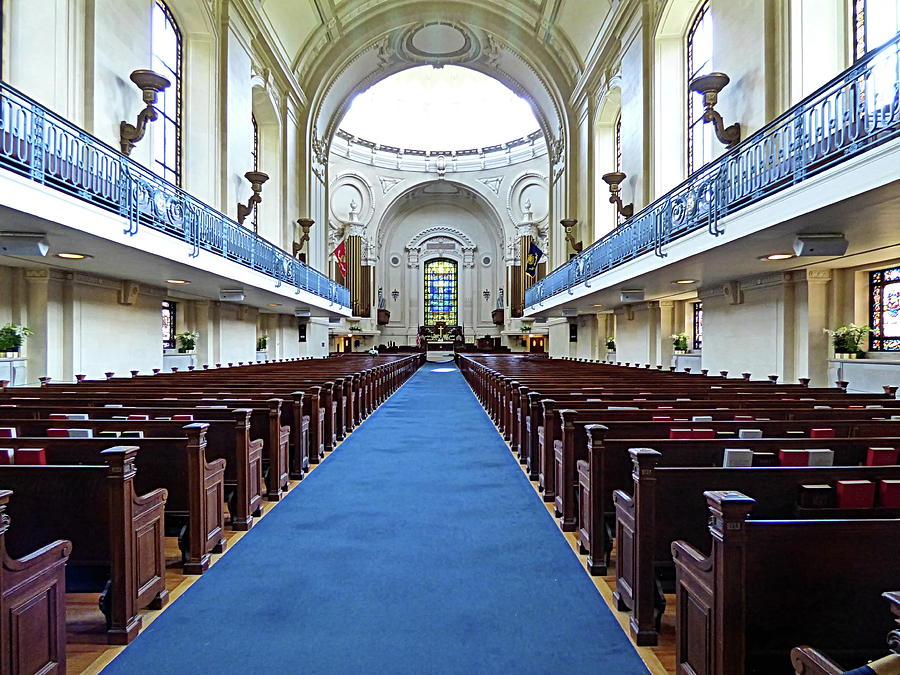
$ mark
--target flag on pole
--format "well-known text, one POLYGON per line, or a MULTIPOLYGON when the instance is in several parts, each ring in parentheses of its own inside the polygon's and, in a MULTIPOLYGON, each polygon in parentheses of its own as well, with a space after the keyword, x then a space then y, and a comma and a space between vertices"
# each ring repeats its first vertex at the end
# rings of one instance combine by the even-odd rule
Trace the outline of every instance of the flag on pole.
POLYGON ((341 242, 332 253, 335 257, 343 278, 346 279, 347 275, 347 260, 345 246, 345 242, 341 240, 341 242))
POLYGON ((537 266, 544 253, 533 241, 530 245, 526 260, 525 274, 534 278, 536 276, 537 266))

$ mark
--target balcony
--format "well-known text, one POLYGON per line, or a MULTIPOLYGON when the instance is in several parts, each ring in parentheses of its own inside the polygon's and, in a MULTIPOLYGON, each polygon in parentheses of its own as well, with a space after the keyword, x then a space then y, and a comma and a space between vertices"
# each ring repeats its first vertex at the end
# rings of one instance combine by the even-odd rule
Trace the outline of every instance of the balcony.
MULTIPOLYGON (((754 203, 761 207, 777 195, 788 196, 820 175, 850 192, 841 198, 850 198, 861 183, 841 179, 840 174, 830 170, 843 164, 846 169, 863 155, 872 156, 876 147, 894 151, 892 142, 900 136, 900 34, 732 149, 709 164, 525 291, 525 315, 536 315, 603 288, 605 282, 619 283, 752 233, 750 228, 736 226, 743 210, 756 211, 757 230, 801 214, 775 210, 760 219, 760 209, 746 209, 754 203), (677 243, 686 245, 665 262, 677 243), (688 240, 695 250, 686 253, 688 240)), ((878 177, 885 182, 895 181, 900 175, 895 157, 886 163, 889 173, 878 177)))
MULTIPOLYGON (((349 291, 266 240, 65 120, 5 83, 0 82, 0 167, 26 180, 96 207, 117 218, 123 226, 122 232, 93 232, 101 237, 120 241, 137 236, 145 228, 171 237, 167 244, 181 242, 188 247, 188 258, 196 261, 203 251, 262 275, 275 282, 271 287, 284 296, 286 287, 293 289, 289 294, 336 314, 349 314, 349 291)), ((240 274, 243 280, 252 283, 253 275, 240 274)), ((11 193, 4 190, 4 205, 11 193)), ((203 264, 195 262, 196 267, 203 269, 203 264)))

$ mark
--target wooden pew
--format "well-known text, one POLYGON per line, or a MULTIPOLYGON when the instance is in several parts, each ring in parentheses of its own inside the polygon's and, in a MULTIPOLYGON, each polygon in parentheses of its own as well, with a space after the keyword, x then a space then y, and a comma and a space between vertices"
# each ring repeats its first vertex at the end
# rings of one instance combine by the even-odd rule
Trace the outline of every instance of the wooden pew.
MULTIPOLYGON (((849 669, 841 666, 820 650, 806 646, 793 648, 791 655, 791 660, 796 675, 839 675, 849 669)), ((891 651, 885 653, 885 657, 892 653, 896 659, 900 659, 900 591, 893 591, 881 594, 889 603, 898 627, 889 633, 886 642, 887 646, 891 651)))
POLYGON ((0 674, 5 675, 40 673, 65 673, 66 651, 65 565, 72 550, 71 541, 57 540, 19 558, 12 557, 7 553, 6 536, 11 524, 5 512, 13 494, 11 490, 0 490, 0 655, 0 674))
POLYGON ((15 498, 8 503, 9 517, 17 525, 6 532, 4 545, 11 556, 20 557, 55 537, 64 537, 73 543, 65 571, 67 592, 101 592, 101 608, 107 618, 107 639, 110 644, 127 644, 137 636, 143 622, 137 611, 145 607, 160 608, 167 602, 163 537, 166 489, 159 489, 140 496, 135 491, 137 447, 117 446, 101 452, 95 450, 97 459, 106 463, 62 466, 0 466, 0 488, 13 490, 15 498))
POLYGON ((804 449, 825 447, 834 451, 834 465, 853 467, 864 463, 868 447, 898 447, 900 438, 864 437, 816 439, 745 439, 737 442, 733 439, 606 439, 607 429, 604 425, 590 425, 585 426, 589 445, 588 458, 578 466, 578 508, 577 529, 580 547, 588 553, 588 570, 595 575, 604 575, 607 571, 607 556, 611 546, 607 524, 614 516, 613 494, 616 489, 629 490, 633 484, 632 474, 633 466, 629 450, 634 447, 650 447, 662 454, 660 465, 687 467, 722 467, 725 449, 737 446, 760 452, 776 452, 781 449, 804 449))
POLYGON ((843 662, 863 662, 883 652, 883 636, 892 628, 879 595, 897 585, 897 567, 889 562, 900 560, 900 519, 786 521, 782 520, 749 520, 755 501, 741 492, 705 492, 710 512, 711 551, 708 556, 685 541, 675 541, 671 548, 676 567, 676 668, 679 673, 712 673, 728 675, 792 673, 789 654, 796 644, 828 644, 843 662))
MULTIPOLYGON (((192 420, 206 425, 206 456, 208 460, 225 459, 224 479, 226 500, 231 517, 230 524, 233 530, 248 530, 253 525, 254 517, 261 515, 263 486, 262 438, 251 440, 249 431, 251 410, 247 409, 228 410, 232 420, 192 420)), ((48 437, 48 429, 90 429, 96 437, 99 432, 141 430, 146 437, 160 438, 178 436, 184 433, 184 422, 167 420, 123 420, 92 418, 87 420, 23 419, 8 418, 2 420, 2 425, 16 427, 19 437, 48 437)), ((107 415, 124 409, 105 408, 93 409, 94 413, 107 415)))
MULTIPOLYGON (((165 531, 171 536, 177 536, 182 553, 184 574, 201 574, 209 568, 210 554, 222 552, 227 544, 224 535, 224 481, 225 459, 206 461, 206 433, 208 425, 204 423, 192 423, 183 427, 184 438, 146 438, 134 439, 141 444, 136 449, 140 470, 134 480, 135 488, 143 493, 163 487, 168 493, 165 509, 165 531)), ((13 448, 45 448, 48 464, 70 465, 95 463, 95 454, 99 439, 89 438, 57 438, 21 437, 3 439, 3 446, 13 448)))
POLYGON ((709 537, 703 520, 708 511, 703 491, 730 490, 755 495, 754 519, 814 519, 844 517, 851 518, 900 518, 900 508, 844 509, 801 508, 798 504, 800 486, 806 484, 833 484, 838 480, 900 480, 900 466, 711 468, 707 467, 658 467, 663 454, 648 448, 633 448, 629 451, 633 462, 633 487, 630 491, 619 490, 615 492, 617 559, 615 596, 620 610, 631 609, 630 631, 639 646, 657 644, 659 624, 665 601, 657 592, 657 587, 671 592, 658 582, 663 578, 672 578, 671 542, 677 540, 691 541, 705 550, 709 548, 709 537))

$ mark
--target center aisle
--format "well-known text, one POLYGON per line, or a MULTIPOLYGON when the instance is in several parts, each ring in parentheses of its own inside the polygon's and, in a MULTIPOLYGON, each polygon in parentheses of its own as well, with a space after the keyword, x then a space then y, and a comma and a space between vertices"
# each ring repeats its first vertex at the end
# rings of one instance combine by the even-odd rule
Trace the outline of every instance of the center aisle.
POLYGON ((343 444, 108 666, 104 673, 296 672, 301 673, 435 673, 474 672, 638 674, 648 672, 457 369, 450 364, 427 364, 351 435, 343 444))

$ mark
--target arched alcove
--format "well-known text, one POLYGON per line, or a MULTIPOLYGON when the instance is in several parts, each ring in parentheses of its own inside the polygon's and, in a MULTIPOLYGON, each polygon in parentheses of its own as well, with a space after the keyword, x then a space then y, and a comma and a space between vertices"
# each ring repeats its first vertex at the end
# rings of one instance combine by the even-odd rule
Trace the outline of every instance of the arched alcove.
POLYGON ((458 263, 459 322, 464 328, 467 339, 497 330, 491 322, 491 311, 495 306, 497 296, 505 281, 506 267, 504 260, 505 234, 499 215, 484 197, 463 186, 446 181, 430 181, 419 184, 394 200, 378 224, 375 237, 376 288, 381 286, 391 317, 390 325, 381 328, 384 337, 400 342, 414 336, 417 328, 424 320, 424 266, 430 259, 447 258, 458 263))
MULTIPOLYGON (((595 162, 594 177, 595 218, 593 240, 598 239, 618 225, 618 217, 615 207, 609 203, 609 187, 602 179, 601 175, 623 169, 617 165, 618 146, 621 118, 621 90, 618 76, 610 84, 600 102, 594 125, 595 162)), ((625 203, 632 202, 629 186, 625 183, 622 196, 625 203)))
MULTIPOLYGON (((258 148, 257 157, 259 170, 268 174, 269 178, 264 188, 262 203, 258 205, 258 233, 265 238, 283 248, 290 250, 292 233, 287 229, 289 221, 282 212, 282 204, 285 187, 283 183, 281 139, 283 135, 282 122, 275 96, 262 78, 254 76, 252 80, 252 115, 256 122, 258 148)), ((249 218, 245 225, 251 223, 249 218)))

